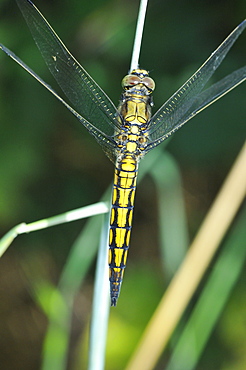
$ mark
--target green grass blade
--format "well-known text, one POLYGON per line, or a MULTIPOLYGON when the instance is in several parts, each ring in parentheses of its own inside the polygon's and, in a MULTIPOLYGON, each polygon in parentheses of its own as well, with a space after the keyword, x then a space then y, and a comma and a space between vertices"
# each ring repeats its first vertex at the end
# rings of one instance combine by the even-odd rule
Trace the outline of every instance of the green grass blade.
MULTIPOLYGON (((66 369, 67 356, 67 350, 69 343, 70 331, 71 309, 62 295, 59 290, 51 287, 46 286, 44 290, 43 295, 47 295, 50 290, 49 305, 49 309, 47 315, 49 322, 48 328, 43 345, 43 357, 42 370, 47 370, 51 369, 56 370, 61 370, 66 369)), ((39 295, 38 299, 41 306, 44 306, 44 297, 42 301, 42 295, 39 290, 39 295)))
POLYGON ((105 361, 105 353, 107 334, 108 321, 110 305, 109 294, 108 258, 108 240, 109 216, 105 217, 105 221, 102 229, 96 269, 96 276, 94 290, 91 324, 90 333, 89 356, 89 361, 88 370, 103 370, 105 361))
POLYGON ((85 226, 83 230, 73 245, 60 278, 59 286, 59 290, 67 307, 66 315, 63 309, 61 311, 59 307, 55 307, 57 318, 52 316, 48 317, 49 323, 49 327, 46 336, 43 349, 43 361, 42 370, 47 370, 52 368, 52 370, 59 370, 66 369, 67 365, 67 357, 71 325, 71 320, 73 309, 73 305, 74 299, 78 292, 89 268, 94 260, 98 246, 101 223, 101 217, 97 216, 90 219, 85 226), (56 337, 58 341, 58 346, 64 350, 58 351, 54 343, 56 337), (59 333, 63 332, 63 335, 59 337, 59 333), (62 343, 60 343, 62 337, 62 343))
POLYGON ((61 370, 66 369, 67 356, 69 344, 69 340, 71 325, 71 319, 74 299, 77 294, 86 275, 95 257, 98 246, 101 223, 101 217, 97 216, 88 221, 82 232, 73 245, 62 273, 59 284, 59 289, 68 307, 66 316, 57 306, 56 312, 59 319, 59 325, 57 325, 57 320, 52 316, 48 318, 49 322, 49 328, 46 335, 43 351, 43 365, 42 370, 61 370), (59 335, 60 329, 64 329, 66 334, 63 341, 63 351, 56 351, 54 345, 49 347, 46 343, 52 343, 52 339, 58 338, 58 345, 59 343, 59 339, 58 335, 54 335, 54 331, 59 335))
POLYGON ((195 369, 213 330, 238 279, 242 271, 246 257, 245 238, 245 226, 246 212, 244 211, 235 226, 225 245, 220 257, 214 267, 212 273, 200 298, 175 348, 172 356, 166 370, 191 370, 195 369))
POLYGON ((150 172, 156 184, 158 196, 159 216, 159 225, 161 245, 162 261, 165 272, 170 279, 177 270, 186 253, 189 244, 187 222, 181 184, 182 183, 179 169, 177 164, 170 154, 167 152, 163 152, 159 157, 155 165, 150 172))
POLYGON ((9 247, 13 241, 21 232, 21 231, 25 225, 24 223, 17 225, 7 232, 0 240, 0 257, 2 256, 9 247))
POLYGON ((13 228, 5 235, 4 235, 0 241, 0 258, 11 244, 16 237, 21 234, 36 231, 57 225, 74 221, 100 214, 107 213, 108 211, 108 205, 104 202, 99 202, 94 204, 70 211, 66 212, 65 213, 48 218, 36 221, 28 224, 24 223, 18 225, 13 228))

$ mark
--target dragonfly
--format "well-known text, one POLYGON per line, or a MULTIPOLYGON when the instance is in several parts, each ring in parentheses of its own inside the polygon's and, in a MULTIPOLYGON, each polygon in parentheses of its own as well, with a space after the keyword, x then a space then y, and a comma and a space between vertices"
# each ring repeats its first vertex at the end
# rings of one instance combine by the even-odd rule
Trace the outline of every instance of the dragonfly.
POLYGON ((155 88, 155 82, 149 75, 148 71, 139 67, 129 71, 122 81, 123 91, 118 109, 107 95, 78 62, 68 50, 36 6, 29 0, 16 0, 37 45, 50 71, 72 105, 68 104, 65 100, 9 49, 0 43, 0 49, 16 62, 56 97, 85 127, 101 146, 103 150, 115 166, 109 232, 109 273, 111 306, 116 306, 122 283, 130 243, 136 186, 139 164, 140 160, 150 151, 160 144, 197 114, 241 83, 246 80, 246 66, 238 69, 204 90, 205 85, 214 73, 246 26, 246 20, 239 24, 189 79, 151 116, 151 110, 153 105, 152 94, 155 88))

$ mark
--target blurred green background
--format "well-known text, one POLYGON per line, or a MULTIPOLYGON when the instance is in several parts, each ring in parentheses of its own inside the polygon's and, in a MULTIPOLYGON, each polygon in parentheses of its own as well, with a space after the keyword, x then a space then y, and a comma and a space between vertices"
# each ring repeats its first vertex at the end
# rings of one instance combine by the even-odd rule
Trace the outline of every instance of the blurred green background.
MULTIPOLYGON (((113 167, 94 140, 71 114, 39 84, 4 54, 0 52, 0 237, 19 222, 31 222, 98 201, 112 181, 113 167)), ((84 221, 78 221, 74 223, 19 237, 0 261, 0 359, 1 369, 36 369, 40 367, 43 336, 47 326, 46 318, 34 301, 32 281, 46 279, 56 284, 72 243, 84 225, 84 221)), ((211 1, 185 0, 150 0, 146 21, 140 62, 140 66, 151 71, 151 77, 157 82, 154 96, 155 110, 194 72, 233 29, 246 17, 246 0, 215 0, 211 1)), ((199 115, 174 135, 167 148, 179 164, 183 181, 183 188, 190 236, 192 240, 244 141, 246 112, 245 107, 246 88, 244 84, 199 115)), ((40 0, 35 3, 76 58, 107 93, 116 105, 121 93, 120 82, 129 69, 138 5, 138 1, 132 0, 90 1, 80 0, 40 0)), ((165 275, 159 261, 158 220, 156 190, 152 180, 147 176, 138 187, 130 257, 121 297, 122 309, 113 314, 114 326, 127 337, 130 333, 140 333, 161 294, 165 275), (128 304, 127 289, 133 290, 132 282, 136 276, 144 281, 138 284, 139 301, 134 309, 128 304), (138 314, 144 305, 145 313, 138 314), (123 311, 132 309, 132 315, 123 311)), ((245 275, 241 277, 201 358, 198 369, 210 369, 239 370, 245 368, 246 360, 242 348, 245 337, 240 330, 234 330, 241 326, 242 308, 246 306, 245 275)), ((0 0, 0 42, 9 48, 63 96, 49 72, 14 1, 0 0)), ((70 341, 76 345, 86 330, 90 313, 94 271, 93 265, 74 307, 74 323, 70 341)), ((216 81, 245 64, 245 32, 239 39, 213 78, 216 81)), ((76 350, 71 346, 69 361, 71 370, 76 350)), ((120 361, 111 369, 124 369, 120 361)))

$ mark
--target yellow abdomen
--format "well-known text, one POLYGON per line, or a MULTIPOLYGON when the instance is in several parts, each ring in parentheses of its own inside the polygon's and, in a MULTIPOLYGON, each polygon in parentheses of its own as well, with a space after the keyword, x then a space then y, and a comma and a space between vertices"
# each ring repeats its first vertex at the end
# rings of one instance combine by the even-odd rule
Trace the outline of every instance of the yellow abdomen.
POLYGON ((109 247, 109 274, 111 298, 111 305, 115 306, 118 298, 125 268, 129 246, 134 204, 137 174, 137 163, 131 156, 127 156, 116 166, 115 171, 113 190, 112 203, 110 222, 109 247))

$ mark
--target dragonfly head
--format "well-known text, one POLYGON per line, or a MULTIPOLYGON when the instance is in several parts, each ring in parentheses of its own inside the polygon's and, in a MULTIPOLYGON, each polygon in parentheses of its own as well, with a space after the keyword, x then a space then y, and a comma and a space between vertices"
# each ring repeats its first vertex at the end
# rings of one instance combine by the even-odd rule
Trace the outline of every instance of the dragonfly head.
POLYGON ((155 88, 155 83, 153 79, 149 77, 149 73, 145 70, 140 69, 136 69, 129 72, 131 73, 127 75, 123 78, 122 82, 122 86, 124 90, 128 90, 135 86, 140 85, 145 86, 147 90, 147 94, 150 95, 153 91, 155 88))

